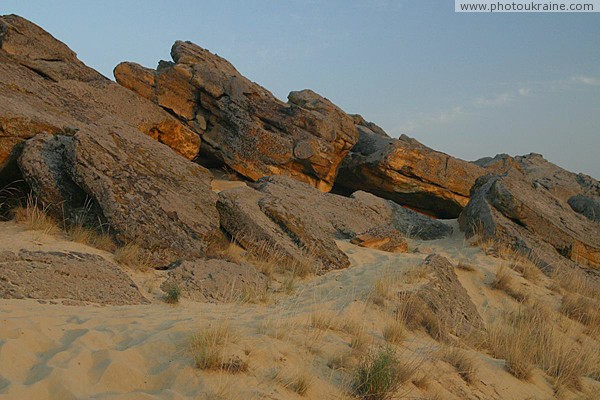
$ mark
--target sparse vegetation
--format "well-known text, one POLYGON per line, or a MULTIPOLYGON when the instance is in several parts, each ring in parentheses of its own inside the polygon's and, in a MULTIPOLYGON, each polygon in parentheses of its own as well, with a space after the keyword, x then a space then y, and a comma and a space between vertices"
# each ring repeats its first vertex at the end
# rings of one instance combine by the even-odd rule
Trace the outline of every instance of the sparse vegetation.
POLYGON ((474 380, 476 368, 473 359, 463 350, 459 348, 455 347, 451 347, 444 349, 441 353, 441 359, 446 362, 453 366, 464 381, 471 384, 474 380))
POLYGON ((494 357, 506 359, 506 367, 509 372, 520 379, 528 379, 536 365, 553 377, 556 388, 565 387, 578 387, 581 377, 589 375, 593 369, 593 359, 589 351, 585 349, 559 330, 554 322, 553 312, 538 304, 528 306, 520 305, 516 312, 506 313, 502 319, 488 328, 488 346, 494 357))
POLYGON ((229 343, 235 342, 237 338, 226 323, 214 327, 205 328, 193 337, 190 348, 194 361, 196 367, 203 370, 222 370, 233 373, 247 370, 247 363, 237 357, 233 357, 226 359, 224 355, 224 347, 229 343))
POLYGON ((396 353, 391 347, 386 347, 379 349, 373 349, 365 355, 356 368, 352 384, 353 393, 362 399, 377 400, 385 400, 392 399, 402 384, 411 379, 417 368, 413 365, 409 365, 401 362, 396 353))
POLYGON ((304 396, 308 391, 312 383, 313 378, 309 375, 307 371, 300 371, 296 373, 285 379, 284 384, 285 387, 302 396, 304 396))
POLYGON ((406 328, 403 322, 397 319, 393 319, 385 324, 382 333, 385 340, 390 343, 394 344, 398 344, 402 342, 406 336, 406 328))
POLYGON ((56 220, 47 215, 47 209, 38 204, 37 199, 30 195, 23 206, 18 206, 11 211, 16 222, 24 225, 27 229, 31 230, 40 231, 47 234, 52 235, 58 234, 60 231, 59 225, 56 220))
POLYGON ((124 245, 117 248, 114 254, 114 258, 117 263, 124 265, 136 270, 146 270, 150 268, 151 264, 150 257, 138 244, 134 243, 129 243, 124 245))
POLYGON ((164 297, 163 298, 166 303, 173 304, 178 304, 180 299, 181 294, 181 290, 179 286, 175 284, 171 284, 166 288, 164 297))
POLYGON ((102 250, 110 252, 115 252, 116 246, 110 235, 105 232, 99 232, 98 230, 84 226, 80 224, 74 224, 76 225, 67 226, 65 232, 69 239, 75 242, 80 243, 102 250))
POLYGON ((517 289, 514 279, 508 269, 503 266, 501 266, 496 273, 494 279, 491 284, 492 288, 503 291, 510 296, 516 300, 520 302, 526 301, 528 297, 526 293, 519 289, 517 289))

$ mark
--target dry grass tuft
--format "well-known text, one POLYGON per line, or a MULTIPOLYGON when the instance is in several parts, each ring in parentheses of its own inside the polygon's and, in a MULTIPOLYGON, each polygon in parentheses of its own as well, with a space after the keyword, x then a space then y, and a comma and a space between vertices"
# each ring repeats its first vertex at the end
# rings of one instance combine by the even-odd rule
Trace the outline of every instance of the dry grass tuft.
POLYGON ((386 323, 382 331, 383 336, 386 341, 393 344, 399 344, 405 339, 406 335, 406 327, 402 320, 394 319, 386 323))
POLYGON ((117 248, 113 255, 116 262, 136 270, 148 270, 152 264, 151 259, 148 253, 135 243, 129 243, 117 248))
POLYGON ((537 267, 537 265, 525 258, 520 258, 522 259, 515 260, 509 264, 510 268, 519 273, 526 279, 532 282, 538 282, 542 279, 543 275, 542 271, 537 267))
POLYGON ((307 393, 309 389, 312 384, 313 379, 306 371, 302 371, 290 376, 284 386, 289 389, 303 397, 307 393))
POLYGON ((463 350, 459 348, 455 347, 450 347, 442 351, 440 355, 441 359, 446 362, 453 366, 464 381, 468 383, 473 383, 475 375, 476 369, 473 359, 463 350))
POLYGON ((36 199, 30 195, 28 197, 25 205, 16 207, 11 211, 16 222, 23 225, 30 230, 40 231, 50 235, 55 235, 59 233, 60 229, 57 221, 47 215, 47 210, 39 205, 36 199))
POLYGON ((597 300, 600 300, 600 282, 594 280, 583 271, 578 269, 568 269, 560 268, 553 271, 551 279, 559 285, 559 287, 569 292, 574 293, 597 300))
POLYGON ((328 330, 332 329, 334 330, 338 329, 339 325, 338 318, 336 314, 330 311, 317 311, 310 314, 309 319, 309 325, 314 328, 324 330, 328 330))
POLYGON ((410 294, 402 294, 398 306, 394 312, 395 318, 404 322, 409 329, 414 329, 423 328, 433 339, 441 341, 447 341, 449 336, 447 328, 437 315, 433 313, 431 309, 425 304, 423 300, 410 294))
POLYGON ((356 367, 351 385, 354 395, 362 399, 377 400, 385 400, 392 399, 402 384, 410 380, 416 372, 418 365, 414 363, 405 363, 400 360, 396 352, 390 347, 385 347, 380 349, 373 349, 365 355, 356 367))
POLYGON ((190 349, 196 367, 203 370, 222 370, 232 373, 243 372, 248 369, 247 363, 238 357, 225 358, 224 353, 224 347, 228 344, 236 341, 237 337, 231 330, 228 324, 222 324, 218 326, 206 328, 202 330, 192 338, 190 349))
POLYGON ((589 375, 594 370, 594 359, 589 350, 574 341, 566 334, 562 334, 554 322, 556 316, 553 312, 538 304, 528 306, 520 305, 516 312, 506 313, 501 320, 489 327, 487 344, 493 356, 497 358, 504 358, 506 362, 506 367, 509 372, 520 379, 528 379, 534 367, 538 366, 554 379, 554 383, 557 388, 579 388, 581 377, 589 375))
POLYGON ((516 284, 511 274, 508 269, 503 266, 501 266, 496 273, 494 279, 491 284, 491 287, 495 289, 504 291, 507 294, 516 300, 520 302, 525 302, 528 298, 528 294, 516 288, 516 284))
POLYGON ((576 294, 570 293, 566 293, 563 297, 560 310, 566 316, 587 326, 593 328, 600 328, 600 302, 593 300, 593 299, 576 294))
POLYGON ((110 235, 104 232, 99 232, 95 229, 90 228, 76 223, 75 225, 67 226, 66 231, 66 236, 71 240, 75 242, 84 244, 104 251, 113 252, 116 250, 116 246, 110 235))

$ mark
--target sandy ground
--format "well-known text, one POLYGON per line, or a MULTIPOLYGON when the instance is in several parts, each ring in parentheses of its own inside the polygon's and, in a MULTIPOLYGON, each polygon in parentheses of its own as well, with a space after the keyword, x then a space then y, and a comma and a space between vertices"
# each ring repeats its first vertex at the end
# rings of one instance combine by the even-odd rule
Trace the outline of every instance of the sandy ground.
MULTIPOLYGON (((351 268, 296 282, 293 294, 279 296, 267 304, 203 304, 184 300, 175 307, 158 301, 156 289, 162 278, 160 274, 128 271, 152 303, 148 305, 112 307, 41 304, 34 300, 0 300, 0 399, 295 399, 348 399, 342 388, 347 384, 349 373, 343 369, 332 369, 328 365, 333 359, 352 355, 350 335, 338 329, 323 330, 310 327, 310 317, 324 312, 338 320, 359 325, 375 341, 383 341, 381 332, 386 316, 368 300, 376 281, 387 274, 416 266, 429 254, 434 252, 445 256, 454 263, 463 260, 477 267, 476 271, 456 271, 483 317, 489 320, 510 301, 507 296, 483 285, 491 280, 502 261, 485 255, 479 248, 468 246, 459 232, 450 238, 431 242, 410 242, 411 254, 392 254, 361 248, 342 241, 337 244, 351 257, 351 268), (189 350, 191 337, 202 328, 219 326, 228 325, 237 338, 227 345, 227 352, 248 361, 248 372, 236 374, 200 371, 195 367, 189 350), (303 397, 292 391, 288 382, 298 375, 306 375, 311 384, 303 397)), ((411 332, 399 348, 404 357, 419 364, 418 378, 426 375, 429 382, 425 388, 409 383, 403 389, 403 398, 441 399, 553 399, 552 387, 539 370, 529 382, 519 381, 503 370, 503 362, 471 350, 477 366, 476 380, 470 384, 465 383, 451 366, 435 358, 439 345, 422 332, 411 332)), ((0 223, 0 251, 23 248, 76 250, 98 253, 110 259, 110 254, 37 232, 27 231, 12 223, 0 223)), ((533 293, 554 302, 553 293, 541 286, 533 286, 521 278, 517 278, 533 293)))

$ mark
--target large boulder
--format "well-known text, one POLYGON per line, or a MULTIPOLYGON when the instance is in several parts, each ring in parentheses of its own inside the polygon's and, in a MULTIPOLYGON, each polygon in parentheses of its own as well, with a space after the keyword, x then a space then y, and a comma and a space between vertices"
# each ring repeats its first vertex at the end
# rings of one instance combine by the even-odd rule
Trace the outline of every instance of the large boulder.
POLYGON ((62 134, 68 135, 79 130, 92 129, 98 131, 113 129, 113 120, 129 128, 140 131, 168 145, 186 158, 191 159, 197 156, 200 143, 199 136, 158 106, 109 80, 77 59, 76 54, 65 45, 36 25, 16 15, 0 16, 0 187, 19 178, 16 162, 23 142, 39 133, 62 134))
POLYGON ((356 119, 360 139, 340 168, 336 184, 343 191, 363 190, 433 216, 444 218, 456 218, 468 202, 470 188, 478 177, 485 173, 484 169, 476 165, 433 150, 403 134, 398 140, 382 134, 382 129, 361 119, 356 119))
POLYGON ((23 177, 35 195, 39 205, 49 214, 60 221, 64 218, 76 220, 83 223, 87 222, 79 218, 89 211, 88 219, 90 223, 101 215, 86 193, 74 183, 66 167, 65 150, 73 141, 72 137, 60 135, 52 135, 48 133, 41 133, 25 142, 18 163, 23 177))
POLYGON ((174 286, 180 289, 184 297, 201 302, 229 302, 255 298, 267 289, 267 281, 266 276, 257 271, 255 267, 247 264, 238 264, 222 260, 212 259, 208 260, 201 259, 192 261, 184 261, 171 266, 167 278, 160 287, 165 291, 174 286))
POLYGON ((471 200, 459 217, 460 227, 469 235, 478 234, 498 240, 518 250, 533 254, 547 268, 551 269, 563 264, 574 263, 600 269, 600 225, 573 211, 569 205, 555 196, 553 192, 522 173, 514 171, 501 175, 487 175, 478 179, 472 190, 471 200))
MULTIPOLYGON (((434 239, 446 236, 452 232, 451 228, 440 222, 401 207, 394 203, 363 192, 358 192, 351 198, 328 193, 322 193, 306 184, 284 176, 264 177, 250 187, 243 187, 220 192, 217 206, 219 210, 223 229, 235 240, 250 251, 269 249, 267 255, 293 265, 301 265, 309 261, 316 267, 317 272, 347 267, 350 263, 347 257, 337 246, 334 239, 352 239, 377 227, 388 226, 389 239, 397 241, 397 232, 417 238, 434 239)), ((383 228, 378 228, 379 233, 383 232, 383 228)))
POLYGON ((80 131, 71 137, 59 135, 39 135, 26 143, 19 161, 24 177, 41 200, 50 206, 49 210, 71 217, 69 213, 85 208, 102 221, 120 243, 133 242, 165 259, 195 257, 205 255, 211 247, 219 244, 221 237, 216 201, 217 197, 210 187, 212 176, 204 167, 189 161, 174 152, 169 148, 128 127, 115 125, 115 131, 80 131))
POLYGON ((352 119, 328 100, 309 90, 289 93, 287 104, 280 101, 264 88, 242 76, 228 61, 190 42, 177 41, 172 47, 171 54, 174 62, 161 61, 155 71, 133 63, 125 62, 118 65, 113 72, 117 82, 154 102, 178 117, 193 130, 201 135, 203 140, 202 157, 212 160, 217 160, 252 181, 270 175, 286 175, 291 176, 323 191, 329 191, 333 184, 339 164, 357 141, 358 135, 352 119))
POLYGON ((437 326, 433 324, 428 324, 429 333, 441 339, 450 339, 445 336, 449 333, 461 337, 467 336, 483 329, 483 321, 465 288, 461 284, 452 264, 445 258, 436 254, 430 254, 421 265, 425 278, 425 282, 418 284, 403 294, 409 296, 410 300, 416 303, 416 309, 420 309, 423 315, 408 317, 416 321, 420 318, 435 318, 438 322, 437 326))
POLYGON ((97 255, 78 252, 49 252, 21 250, 18 254, 8 251, 0 252, 0 298, 28 298, 46 300, 52 299, 113 305, 139 304, 147 302, 131 279, 114 264, 97 255))

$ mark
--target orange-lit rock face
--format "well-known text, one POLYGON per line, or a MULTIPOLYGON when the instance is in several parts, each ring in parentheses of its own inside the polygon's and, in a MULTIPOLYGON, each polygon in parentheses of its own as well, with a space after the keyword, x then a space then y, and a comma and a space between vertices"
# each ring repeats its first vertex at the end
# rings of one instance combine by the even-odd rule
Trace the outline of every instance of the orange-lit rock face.
POLYGON ((114 72, 117 82, 154 102, 177 116, 202 137, 203 143, 201 154, 219 160, 235 171, 253 180, 269 175, 280 174, 291 176, 323 191, 329 191, 333 184, 339 164, 359 138, 352 118, 328 100, 309 90, 290 93, 287 103, 281 102, 265 89, 242 76, 229 62, 191 43, 178 41, 172 47, 171 54, 174 62, 161 62, 157 70, 151 70, 132 63, 123 63, 117 66, 114 72))
POLYGON ((355 190, 365 190, 427 214, 444 218, 456 218, 468 201, 470 188, 478 177, 485 174, 485 170, 476 165, 433 150, 404 135, 397 140, 375 133, 364 124, 358 126, 360 137, 358 144, 342 165, 337 182, 340 186, 355 190))
POLYGON ((2 176, 7 165, 13 166, 21 144, 26 140, 40 133, 71 135, 79 130, 90 128, 97 132, 105 132, 117 126, 124 126, 139 130, 170 146, 177 152, 189 159, 196 158, 200 143, 198 135, 156 105, 109 80, 94 70, 84 65, 69 48, 36 25, 18 16, 9 15, 0 17, 0 180, 9 180, 13 177, 2 176))

